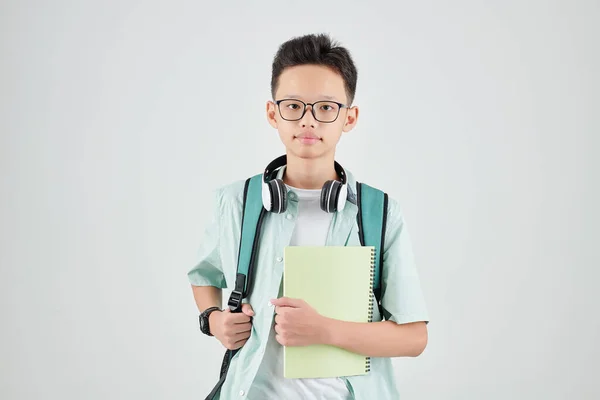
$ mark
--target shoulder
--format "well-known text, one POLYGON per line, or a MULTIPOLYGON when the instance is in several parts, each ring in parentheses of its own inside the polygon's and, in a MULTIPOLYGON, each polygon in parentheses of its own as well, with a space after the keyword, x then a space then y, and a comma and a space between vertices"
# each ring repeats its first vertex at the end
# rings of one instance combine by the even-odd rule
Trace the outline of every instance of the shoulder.
POLYGON ((388 195, 388 200, 387 217, 393 221, 398 223, 402 223, 404 219, 403 210, 399 200, 395 197, 388 195))
POLYGON ((247 177, 247 178, 235 180, 217 187, 213 192, 214 199, 221 213, 225 213, 233 211, 241 211, 243 207, 244 190, 246 185, 246 181, 251 177, 247 177))
POLYGON ((216 188, 215 192, 219 200, 222 204, 227 203, 242 201, 243 199, 243 194, 245 183, 245 179, 241 179, 228 183, 224 184, 216 188))
POLYGON ((385 217, 386 221, 386 234, 393 234, 403 227, 404 221, 403 209, 400 200, 396 197, 388 192, 388 188, 372 184, 367 181, 357 180, 351 172, 348 172, 349 180, 349 188, 357 194, 358 188, 358 183, 365 184, 374 189, 377 190, 383 194, 387 200, 386 207, 387 205, 387 212, 385 217))
POLYGON ((372 184, 367 181, 357 180, 352 172, 347 171, 348 179, 349 189, 356 194, 358 188, 357 183, 365 184, 369 186, 374 189, 379 191, 385 195, 387 199, 387 216, 388 222, 397 222, 403 219, 403 213, 401 205, 399 199, 390 194, 387 190, 388 188, 378 186, 372 184))
MULTIPOLYGON (((408 239, 408 233, 402 207, 398 199, 388 196, 388 203, 386 229, 385 227, 386 246, 388 251, 393 245, 399 244, 405 241, 404 239, 408 239)), ((404 248, 407 245, 403 245, 404 248)))

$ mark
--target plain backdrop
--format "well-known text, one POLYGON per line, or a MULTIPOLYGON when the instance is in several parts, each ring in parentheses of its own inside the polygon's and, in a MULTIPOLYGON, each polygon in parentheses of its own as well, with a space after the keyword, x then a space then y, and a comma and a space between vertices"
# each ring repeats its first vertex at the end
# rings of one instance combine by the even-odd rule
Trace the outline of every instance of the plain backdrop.
POLYGON ((596 291, 599 265, 600 100, 600 4, 596 1, 312 2, 52 1, 3 1, 0 5, 0 399, 202 399, 216 382, 224 347, 199 332, 196 309, 186 274, 195 263, 199 242, 210 215, 211 189, 258 172, 285 150, 265 117, 273 55, 281 42, 305 33, 329 33, 350 50, 359 70, 356 102, 361 111, 356 129, 342 137, 336 158, 359 179, 382 188, 400 201, 412 236, 421 280, 431 317, 428 347, 420 357, 393 360, 402 399, 599 399, 600 313, 596 291))

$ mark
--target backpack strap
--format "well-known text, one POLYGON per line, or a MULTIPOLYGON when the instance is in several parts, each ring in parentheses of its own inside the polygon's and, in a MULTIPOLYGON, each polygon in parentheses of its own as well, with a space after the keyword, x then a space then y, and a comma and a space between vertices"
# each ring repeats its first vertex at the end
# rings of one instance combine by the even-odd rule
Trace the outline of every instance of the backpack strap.
MULTIPOLYGON (((243 197, 242 226, 241 230, 235 286, 230 295, 228 303, 231 312, 241 312, 242 304, 242 300, 250 295, 252 287, 254 265, 258 251, 262 223, 266 212, 262 203, 262 173, 248 178, 245 182, 243 197)), ((212 400, 219 392, 226 378, 231 361, 240 349, 231 350, 227 349, 224 355, 220 369, 219 380, 205 399, 206 400, 212 400)))
POLYGON ((381 303, 383 258, 388 202, 388 197, 387 193, 361 182, 357 182, 357 204, 359 209, 357 217, 358 223, 360 241, 362 246, 374 246, 376 251, 373 290, 380 313, 383 319, 383 308, 381 303))
POLYGON ((242 300, 248 297, 252 287, 254 266, 256 258, 260 237, 262 222, 266 213, 262 203, 262 174, 258 174, 247 179, 244 187, 243 202, 242 221, 235 286, 229 298, 228 305, 232 312, 241 312, 242 300))

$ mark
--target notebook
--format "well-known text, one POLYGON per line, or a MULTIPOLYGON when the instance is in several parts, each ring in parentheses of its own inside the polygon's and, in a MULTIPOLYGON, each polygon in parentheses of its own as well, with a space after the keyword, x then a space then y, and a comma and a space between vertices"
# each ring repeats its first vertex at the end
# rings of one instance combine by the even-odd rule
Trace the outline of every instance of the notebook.
MULTIPOLYGON (((303 299, 325 317, 354 322, 371 322, 373 317, 372 290, 375 261, 375 249, 371 246, 288 246, 284 250, 283 296, 303 299)), ((327 345, 312 345, 310 346, 284 346, 284 378, 318 378, 363 375, 370 371, 370 358, 341 348, 327 345)))

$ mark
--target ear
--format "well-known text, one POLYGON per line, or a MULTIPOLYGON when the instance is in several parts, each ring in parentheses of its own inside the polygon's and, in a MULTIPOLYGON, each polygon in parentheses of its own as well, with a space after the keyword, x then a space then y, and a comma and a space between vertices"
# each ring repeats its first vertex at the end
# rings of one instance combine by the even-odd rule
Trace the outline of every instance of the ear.
POLYGON ((354 107, 349 108, 345 119, 344 125, 342 130, 345 132, 348 132, 352 130, 356 125, 358 118, 359 112, 359 108, 356 106, 352 106, 354 107))
POLYGON ((267 101, 266 106, 266 111, 267 119, 269 123, 273 128, 277 129, 277 128, 276 109, 277 108, 273 101, 267 101))

